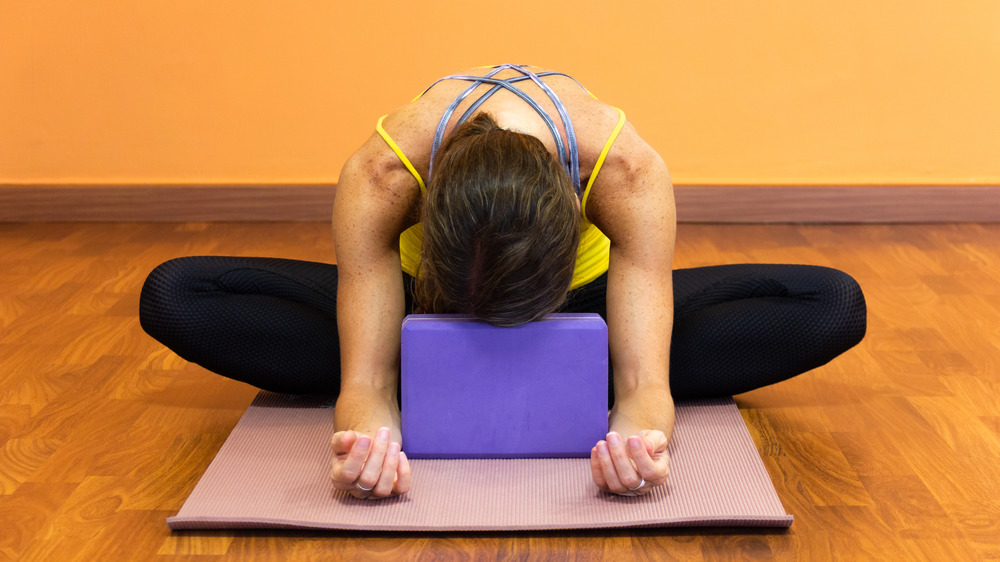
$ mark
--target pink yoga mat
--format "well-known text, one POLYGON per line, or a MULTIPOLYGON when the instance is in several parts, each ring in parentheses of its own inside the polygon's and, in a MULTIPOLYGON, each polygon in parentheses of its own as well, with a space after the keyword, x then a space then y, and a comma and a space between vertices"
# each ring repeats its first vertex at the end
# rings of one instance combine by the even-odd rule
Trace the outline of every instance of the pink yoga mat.
POLYGON ((166 520, 171 529, 235 529, 258 528, 410 531, 532 530, 658 526, 726 526, 789 527, 793 518, 785 512, 733 400, 728 398, 677 404, 675 432, 669 447, 671 468, 667 484, 642 497, 620 497, 600 492, 592 482, 588 459, 514 459, 412 460, 413 488, 403 496, 379 501, 359 500, 333 490, 328 478, 333 405, 314 398, 261 393, 243 416, 177 515, 166 520))

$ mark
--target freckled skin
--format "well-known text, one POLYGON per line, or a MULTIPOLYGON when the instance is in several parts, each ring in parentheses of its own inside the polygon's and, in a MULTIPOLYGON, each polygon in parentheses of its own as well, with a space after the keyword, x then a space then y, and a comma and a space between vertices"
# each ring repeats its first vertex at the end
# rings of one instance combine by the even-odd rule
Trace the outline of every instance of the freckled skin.
MULTIPOLYGON (((628 495, 642 494, 666 481, 669 462, 665 449, 673 427, 673 404, 669 391, 669 343, 673 317, 672 260, 676 228, 672 186, 667 169, 659 155, 626 123, 607 157, 587 200, 585 214, 612 240, 607 295, 609 335, 616 401, 609 418, 611 433, 592 450, 591 464, 594 482, 601 490, 628 495)), ((335 412, 334 457, 331 476, 334 486, 360 497, 379 498, 407 492, 411 479, 407 460, 397 450, 402 441, 398 403, 399 329, 405 311, 397 237, 417 220, 421 196, 419 184, 377 133, 348 160, 341 174, 334 209, 334 234, 339 273, 338 316, 342 362, 342 387, 335 412), (388 428, 386 445, 374 438, 381 428, 388 428), (366 444, 365 454, 359 454, 359 443, 366 444)), ((400 107, 385 118, 383 125, 423 177, 427 176, 433 132, 445 108, 468 83, 451 81, 439 83, 417 101, 400 107)), ((570 79, 555 76, 545 79, 566 105, 576 130, 584 183, 619 118, 616 109, 592 98, 570 79)), ((535 136, 555 155, 555 142, 539 115, 513 94, 501 91, 482 106, 501 126, 535 136)), ((560 124, 557 112, 544 93, 528 82, 519 84, 560 124)), ((485 74, 483 69, 470 69, 463 74, 485 74)))

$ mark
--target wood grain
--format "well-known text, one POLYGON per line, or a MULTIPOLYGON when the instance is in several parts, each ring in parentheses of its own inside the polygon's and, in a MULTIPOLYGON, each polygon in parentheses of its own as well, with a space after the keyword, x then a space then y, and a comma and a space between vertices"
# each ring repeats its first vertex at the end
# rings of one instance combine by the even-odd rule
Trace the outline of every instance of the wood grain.
POLYGON ((136 560, 442 559, 835 560, 850 559, 974 560, 1000 559, 1000 253, 1000 224, 890 225, 680 225, 676 267, 739 262, 799 262, 838 267, 854 275, 865 289, 870 310, 869 335, 863 344, 829 364, 797 378, 736 397, 784 505, 797 519, 789 531, 654 529, 527 533, 466 534, 225 531, 170 533, 163 520, 177 511, 256 392, 187 363, 144 335, 136 321, 138 292, 147 271, 170 257, 205 253, 274 256, 335 262, 327 222, 193 223, 0 223, 0 560, 136 560))

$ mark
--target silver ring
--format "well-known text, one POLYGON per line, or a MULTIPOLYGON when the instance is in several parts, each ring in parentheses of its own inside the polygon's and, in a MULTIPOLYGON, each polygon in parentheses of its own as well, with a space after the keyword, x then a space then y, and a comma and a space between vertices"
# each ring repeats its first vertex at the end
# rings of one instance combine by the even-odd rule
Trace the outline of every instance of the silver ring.
POLYGON ((641 481, 636 487, 632 488, 627 488, 628 491, 636 491, 640 489, 644 486, 645 486, 646 482, 644 478, 641 478, 641 481))
POLYGON ((374 489, 374 485, 370 488, 366 488, 361 485, 359 481, 356 485, 357 489, 361 491, 366 493, 370 492, 374 489))

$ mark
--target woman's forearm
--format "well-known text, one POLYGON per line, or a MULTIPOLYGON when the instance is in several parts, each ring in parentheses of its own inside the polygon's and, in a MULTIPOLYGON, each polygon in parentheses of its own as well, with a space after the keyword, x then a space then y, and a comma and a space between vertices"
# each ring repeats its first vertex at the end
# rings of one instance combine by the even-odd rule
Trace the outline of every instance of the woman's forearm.
POLYGON ((337 430, 353 429, 371 435, 380 427, 390 426, 398 433, 398 405, 396 401, 398 382, 401 321, 406 311, 398 246, 399 233, 407 226, 409 205, 405 196, 417 188, 406 183, 412 181, 404 169, 401 174, 383 160, 396 161, 390 151, 387 157, 383 141, 375 138, 348 160, 342 172, 333 214, 333 229, 338 268, 337 314, 341 361, 341 391, 335 416, 337 430), (385 193, 399 192, 399 198, 386 198, 385 193))
POLYGON ((611 420, 612 428, 624 436, 643 430, 658 430, 669 436, 673 426, 674 412, 669 387, 669 365, 673 310, 672 264, 676 230, 676 218, 672 187, 666 166, 657 153, 627 126, 622 132, 603 169, 588 212, 595 223, 611 239, 607 294, 607 314, 616 403, 611 420))
POLYGON ((373 264, 364 276, 354 272, 345 272, 340 275, 338 294, 338 322, 341 351, 341 389, 335 413, 335 429, 340 430, 351 429, 371 435, 380 427, 387 426, 399 432, 399 409, 397 401, 400 337, 400 327, 404 312, 403 287, 397 261, 390 265, 388 257, 381 265, 373 264))

